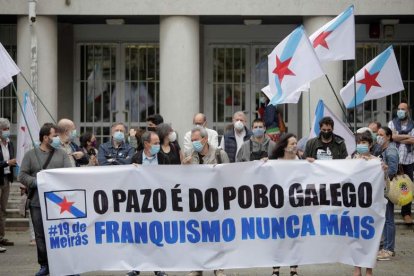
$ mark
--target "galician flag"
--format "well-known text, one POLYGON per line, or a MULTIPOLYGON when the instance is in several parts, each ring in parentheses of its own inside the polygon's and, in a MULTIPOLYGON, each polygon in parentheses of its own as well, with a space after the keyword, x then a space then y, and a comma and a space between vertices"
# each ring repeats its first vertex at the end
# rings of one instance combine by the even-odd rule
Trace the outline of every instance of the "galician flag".
POLYGON ((2 89, 12 82, 13 81, 12 77, 16 75, 20 72, 20 70, 15 63, 1 43, 0 44, 0 89, 2 89))
POLYGON ((397 92, 404 90, 404 88, 399 69, 392 46, 391 46, 363 67, 356 75, 356 99, 354 96, 354 77, 349 81, 347 85, 340 90, 340 94, 346 107, 351 108, 355 107, 355 100, 357 105, 369 100, 378 99, 397 92))
POLYGON ((343 12, 320 28, 310 36, 310 40, 318 57, 322 61, 347 60, 355 59, 355 32, 354 11, 354 7, 351 6, 343 12))
POLYGON ((346 146, 348 154, 352 154, 356 149, 355 138, 353 134, 346 124, 341 120, 326 106, 322 100, 319 100, 318 104, 315 111, 315 115, 310 134, 309 135, 309 139, 319 136, 320 131, 319 122, 322 118, 328 116, 332 118, 334 122, 334 126, 333 133, 337 135, 342 137, 345 141, 346 146))
POLYGON ((25 121, 23 115, 21 115, 20 120, 17 136, 17 143, 16 160, 19 166, 21 166, 21 163, 26 152, 31 149, 33 144, 30 135, 31 134, 35 144, 38 143, 39 145, 39 135, 40 127, 32 104, 27 92, 24 94, 23 111, 26 117, 27 125, 25 121), (30 128, 30 134, 28 133, 30 128))
POLYGON ((268 66, 269 88, 263 89, 269 91, 265 94, 269 94, 270 104, 274 105, 284 103, 297 103, 301 93, 301 87, 306 84, 319 77, 324 75, 323 70, 312 46, 304 30, 303 26, 299 26, 294 31, 275 47, 273 51, 268 56, 268 66))

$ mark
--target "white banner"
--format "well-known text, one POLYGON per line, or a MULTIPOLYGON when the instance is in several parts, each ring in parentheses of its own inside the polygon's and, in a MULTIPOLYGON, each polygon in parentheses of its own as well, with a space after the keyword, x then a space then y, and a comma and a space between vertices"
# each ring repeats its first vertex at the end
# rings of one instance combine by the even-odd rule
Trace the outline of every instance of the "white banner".
POLYGON ((38 186, 43 218, 50 269, 52 275, 63 275, 102 270, 180 271, 283 266, 338 262, 365 267, 374 267, 385 218, 385 208, 383 172, 379 160, 341 160, 308 162, 304 161, 260 161, 219 165, 155 166, 114 166, 47 170, 38 173, 38 186))

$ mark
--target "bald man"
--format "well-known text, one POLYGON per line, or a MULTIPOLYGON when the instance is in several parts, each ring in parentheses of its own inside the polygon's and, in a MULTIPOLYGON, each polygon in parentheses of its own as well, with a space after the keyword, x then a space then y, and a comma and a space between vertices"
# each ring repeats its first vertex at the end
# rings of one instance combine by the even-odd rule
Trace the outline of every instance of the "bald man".
MULTIPOLYGON (((215 130, 207 128, 207 119, 204 113, 198 113, 193 117, 193 121, 194 127, 204 127, 208 134, 208 143, 215 148, 219 147, 218 146, 218 134, 215 130)), ((193 150, 193 148, 191 138, 191 131, 189 131, 185 134, 184 139, 184 150, 185 156, 188 156, 192 154, 193 150)))
POLYGON ((81 149, 74 141, 77 137, 77 133, 76 128, 74 122, 68 119, 64 118, 59 121, 57 125, 58 127, 58 133, 61 143, 61 147, 68 155, 71 163, 73 167, 79 167, 82 165, 87 165, 89 162, 88 158, 86 157, 81 149))

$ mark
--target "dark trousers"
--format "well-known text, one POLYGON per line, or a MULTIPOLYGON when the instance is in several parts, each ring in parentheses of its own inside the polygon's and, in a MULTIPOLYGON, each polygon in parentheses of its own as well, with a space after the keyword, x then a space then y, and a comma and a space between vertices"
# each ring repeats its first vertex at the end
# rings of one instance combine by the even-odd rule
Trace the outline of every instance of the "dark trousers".
MULTIPOLYGON (((405 165, 401 164, 404 172, 404 173, 408 175, 413 182, 413 175, 414 167, 414 163, 405 165)), ((410 215, 411 217, 411 201, 410 203, 401 207, 401 214, 404 218, 405 215, 410 215)))
POLYGON ((44 229, 42 220, 42 216, 40 207, 36 207, 30 206, 30 212, 33 224, 35 236, 37 251, 38 258, 38 262, 41 266, 48 265, 47 253, 45 240, 44 229))

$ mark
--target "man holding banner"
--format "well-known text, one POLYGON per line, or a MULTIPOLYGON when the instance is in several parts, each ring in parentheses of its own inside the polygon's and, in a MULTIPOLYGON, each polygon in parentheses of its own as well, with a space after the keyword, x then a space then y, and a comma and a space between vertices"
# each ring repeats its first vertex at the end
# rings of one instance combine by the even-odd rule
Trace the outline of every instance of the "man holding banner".
MULTIPOLYGON (((28 199, 30 199, 30 212, 34 228, 37 249, 38 261, 41 269, 34 275, 38 276, 49 275, 49 267, 45 240, 45 236, 43 224, 38 191, 37 186, 37 173, 44 169, 63 168, 67 168, 72 166, 68 156, 63 150, 59 149, 60 145, 60 140, 56 131, 57 127, 50 123, 46 123, 41 128, 39 134, 39 139, 41 143, 40 148, 35 148, 27 152, 24 157, 21 165, 19 177, 20 182, 28 188, 28 199)), ((67 208, 68 201, 65 198, 55 203, 67 208)))

